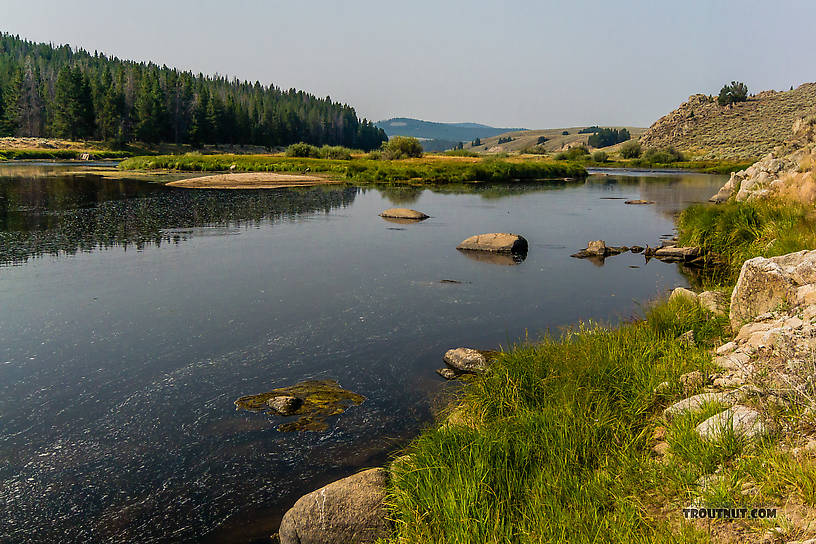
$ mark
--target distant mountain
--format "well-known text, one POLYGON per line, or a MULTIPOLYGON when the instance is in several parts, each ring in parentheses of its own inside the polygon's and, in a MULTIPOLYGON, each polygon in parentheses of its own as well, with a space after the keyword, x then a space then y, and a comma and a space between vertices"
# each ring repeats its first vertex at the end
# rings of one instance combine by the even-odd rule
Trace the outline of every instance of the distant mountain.
POLYGON ((475 123, 443 123, 426 121, 409 118, 393 118, 375 123, 376 126, 384 130, 388 136, 409 136, 427 140, 443 140, 456 143, 461 141, 466 143, 478 138, 488 138, 512 131, 526 130, 521 128, 498 128, 475 123))

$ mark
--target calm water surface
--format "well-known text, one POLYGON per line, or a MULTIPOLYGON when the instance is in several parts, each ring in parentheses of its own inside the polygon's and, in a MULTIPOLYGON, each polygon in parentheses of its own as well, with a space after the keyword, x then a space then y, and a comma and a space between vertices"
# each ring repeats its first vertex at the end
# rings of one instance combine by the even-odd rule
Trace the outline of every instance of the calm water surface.
POLYGON ((573 185, 492 186, 471 194, 449 187, 433 191, 326 188, 248 192, 175 190, 140 181, 109 181, 76 166, 0 164, 0 542, 152 542, 265 540, 283 511, 303 492, 382 460, 431 421, 441 392, 453 388, 435 375, 445 349, 462 345, 484 348, 507 346, 583 319, 613 322, 635 315, 644 302, 688 281, 678 266, 626 254, 607 259, 603 266, 568 256, 598 237, 613 245, 654 244, 673 231, 673 215, 692 202, 706 200, 724 181, 723 176, 616 172, 573 185), (368 400, 331 420, 328 433, 278 433, 279 419, 235 410, 234 399, 313 378, 335 380, 368 400), (527 259, 518 265, 476 260, 454 249, 463 238, 483 232, 520 232, 531 242, 527 259), (404 225, 385 222, 377 213, 395 205, 415 208, 433 216, 421 224, 404 225), (624 206, 624 198, 655 200, 654 206, 624 206))

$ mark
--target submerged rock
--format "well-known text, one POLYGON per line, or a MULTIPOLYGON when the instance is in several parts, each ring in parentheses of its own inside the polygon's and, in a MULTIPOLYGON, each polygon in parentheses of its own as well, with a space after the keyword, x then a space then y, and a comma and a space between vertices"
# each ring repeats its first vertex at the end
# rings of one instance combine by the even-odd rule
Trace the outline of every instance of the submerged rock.
POLYGON ((528 243, 526 239, 520 235, 507 233, 489 233, 469 237, 460 243, 456 248, 460 250, 473 251, 480 251, 496 253, 508 253, 526 254, 528 247, 528 243))
POLYGON ((366 398, 361 395, 345 390, 335 380, 307 380, 290 387, 279 388, 265 393, 240 397, 235 402, 236 408, 256 412, 264 412, 276 415, 297 415, 301 417, 295 421, 279 425, 277 429, 284 432, 295 431, 323 431, 328 428, 326 418, 340 414, 350 407, 361 404, 366 398))
POLYGON ((480 262, 506 266, 513 266, 518 265, 525 261, 527 254, 526 253, 499 253, 483 251, 459 250, 459 253, 471 260, 480 262))
POLYGON ((644 200, 638 199, 634 199, 636 200, 627 200, 623 203, 629 205, 646 205, 655 204, 655 202, 653 201, 644 200))
POLYGON ((384 218, 393 219, 397 219, 415 221, 421 221, 429 218, 429 216, 421 212, 412 209, 402 208, 391 208, 381 212, 380 216, 384 218))
POLYGON ((293 415, 302 404, 304 402, 300 398, 290 395, 282 395, 280 396, 272 397, 267 401, 267 405, 276 413, 286 416, 293 415))
POLYGON ((459 377, 460 374, 452 368, 445 367, 436 370, 436 373, 447 380, 453 380, 459 377))
POLYGON ((280 544, 319 544, 342 543, 368 544, 390 536, 391 526, 385 503, 388 479, 388 472, 381 468, 373 468, 329 484, 300 498, 283 517, 278 534, 280 544))

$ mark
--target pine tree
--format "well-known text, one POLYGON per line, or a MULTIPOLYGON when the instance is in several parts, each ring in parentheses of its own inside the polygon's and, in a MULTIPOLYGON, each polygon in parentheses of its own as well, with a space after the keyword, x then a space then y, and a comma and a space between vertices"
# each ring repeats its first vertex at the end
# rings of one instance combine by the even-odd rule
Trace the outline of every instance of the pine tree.
POLYGON ((60 137, 74 139, 86 139, 92 137, 95 123, 91 88, 88 80, 79 67, 71 68, 67 66, 60 70, 55 86, 53 111, 54 115, 53 124, 54 134, 60 137))

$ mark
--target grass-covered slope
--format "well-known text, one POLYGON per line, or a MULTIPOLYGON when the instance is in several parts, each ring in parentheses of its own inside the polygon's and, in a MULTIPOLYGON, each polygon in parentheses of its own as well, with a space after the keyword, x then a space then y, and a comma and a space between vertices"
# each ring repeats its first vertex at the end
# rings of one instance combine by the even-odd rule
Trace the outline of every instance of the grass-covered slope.
POLYGON ((797 118, 816 113, 816 83, 806 83, 792 90, 783 92, 767 91, 751 97, 745 102, 721 107, 714 96, 694 95, 677 109, 655 122, 641 138, 641 144, 645 147, 664 148, 672 146, 684 152, 706 159, 735 159, 758 158, 768 153, 791 137, 791 128, 797 118))

